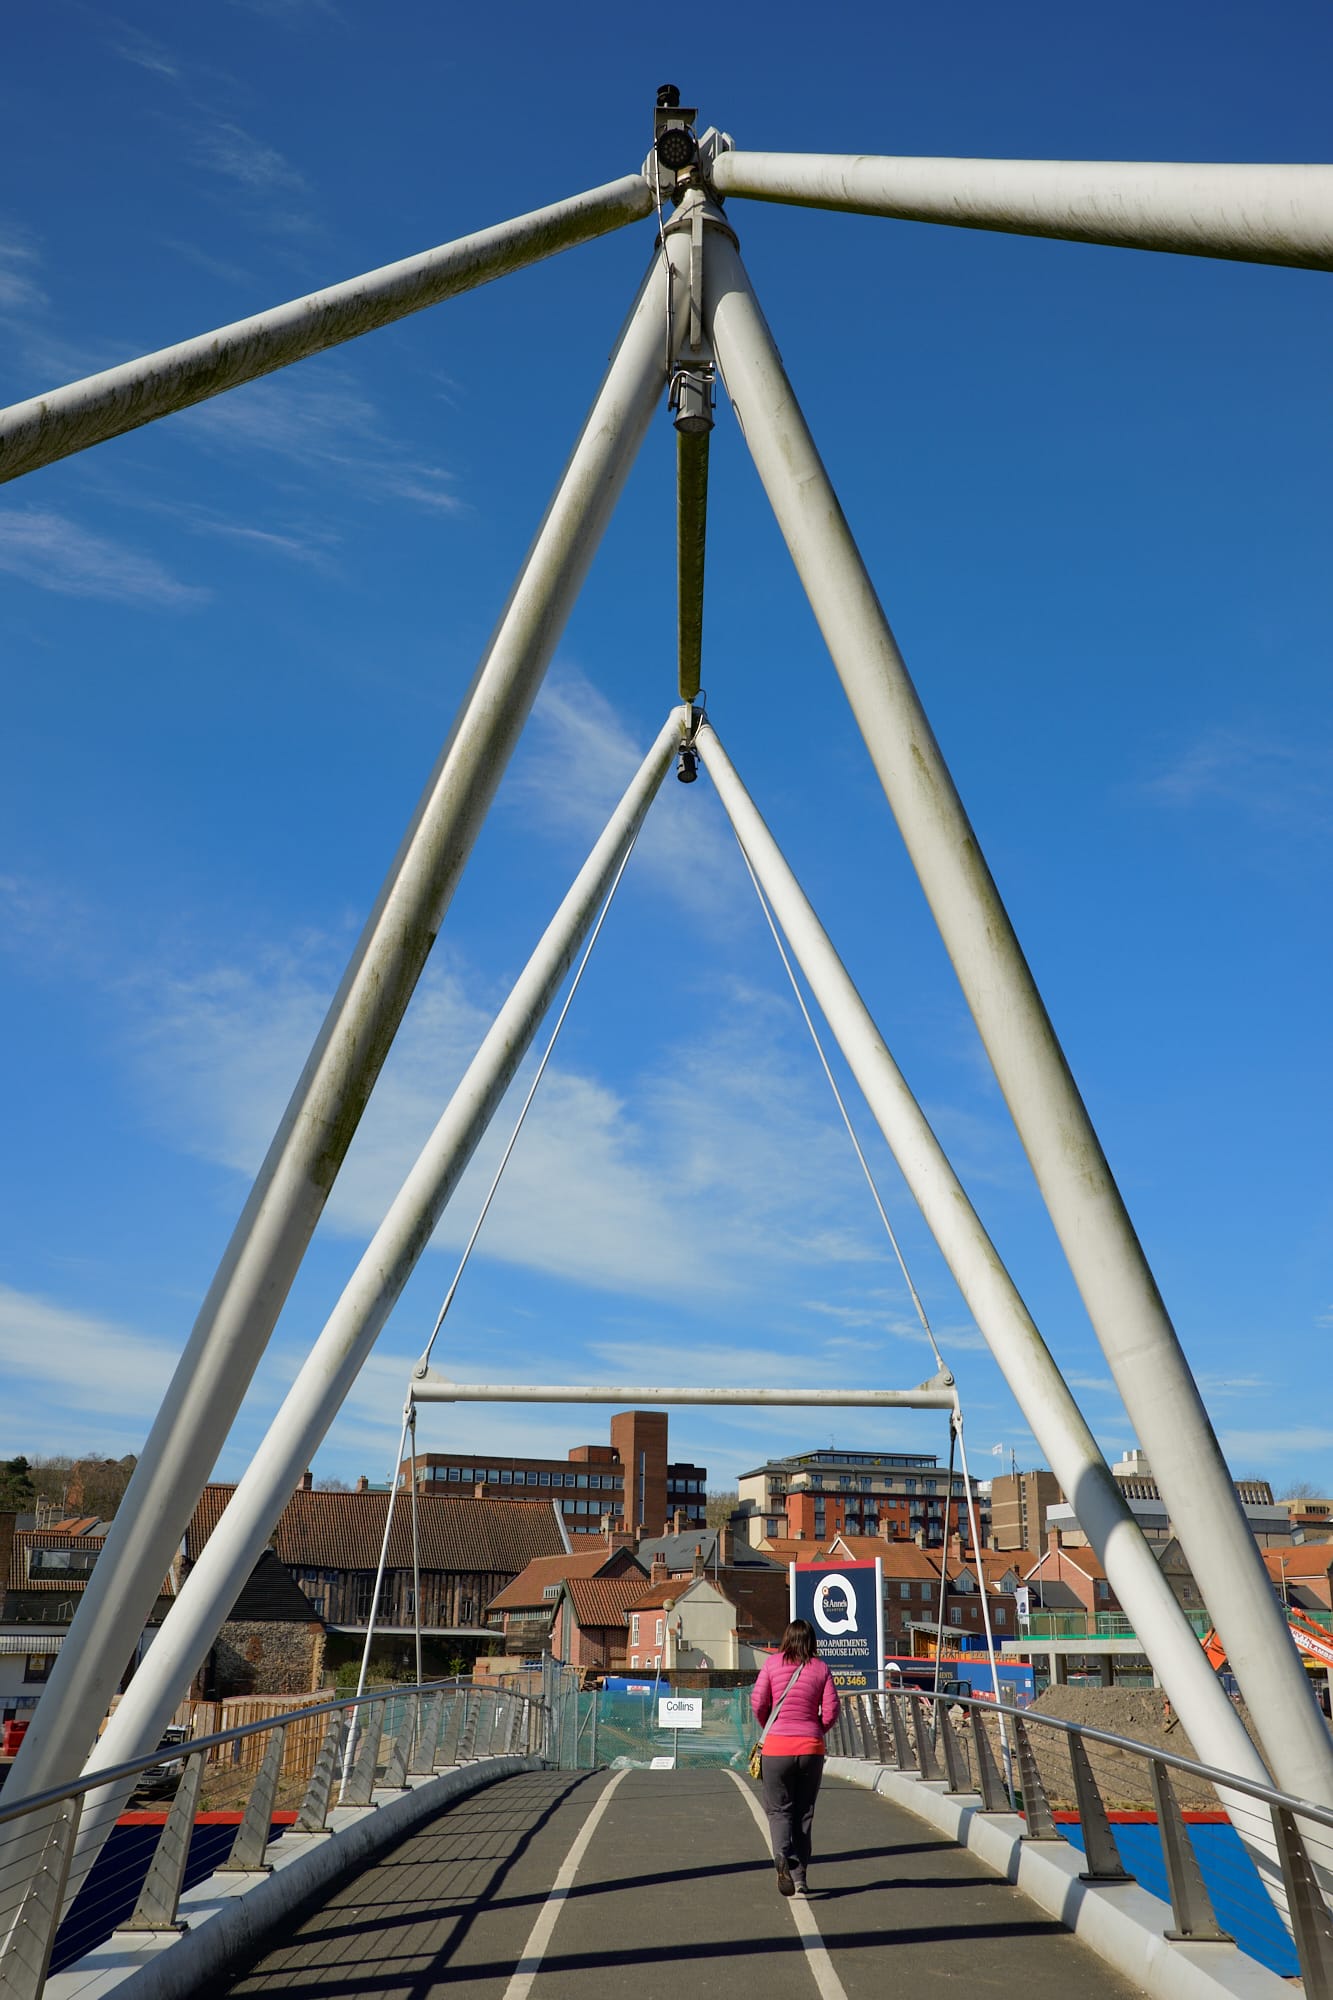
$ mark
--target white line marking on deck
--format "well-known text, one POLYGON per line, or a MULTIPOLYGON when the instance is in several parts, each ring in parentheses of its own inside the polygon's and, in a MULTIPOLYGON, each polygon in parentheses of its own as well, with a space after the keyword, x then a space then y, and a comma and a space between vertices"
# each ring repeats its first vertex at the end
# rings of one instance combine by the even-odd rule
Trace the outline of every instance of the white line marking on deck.
MULTIPOLYGON (((810 1904, 797 1896, 785 1900, 802 1939, 806 1959, 823 2000, 847 2000, 846 1992, 836 1972, 810 1904)), ((727 1771, 744 1797, 760 1829, 765 1853, 770 1851, 770 1831, 767 1818, 756 1796, 735 1771, 727 1771)))
POLYGON ((573 1884, 579 1866, 615 1790, 628 1772, 623 1769, 611 1779, 598 1799, 560 1867, 548 1897, 531 1930, 520 1958, 505 1990, 503 2000, 527 2000, 555 1927, 558 1916, 573 1884))

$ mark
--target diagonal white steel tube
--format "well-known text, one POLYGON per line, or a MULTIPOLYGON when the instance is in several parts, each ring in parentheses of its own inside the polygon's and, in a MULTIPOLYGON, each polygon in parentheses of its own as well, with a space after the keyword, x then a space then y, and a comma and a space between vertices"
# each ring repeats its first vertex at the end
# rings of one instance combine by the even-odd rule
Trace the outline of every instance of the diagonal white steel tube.
MULTIPOLYGON (((315 1044, 186 1346, 8 1782, 11 1798, 40 1792, 78 1774, 265 1346, 568 615, 665 383, 663 267, 659 252, 650 265, 585 425, 315 1044)), ((689 246, 670 238, 665 255, 686 259, 689 246)), ((683 284, 673 292, 681 319, 688 307, 683 284)))
POLYGON ((0 411, 0 483, 148 423, 603 234, 651 214, 654 199, 643 175, 634 174, 37 396, 0 411))
POLYGON ((705 232, 706 316, 717 362, 745 438, 943 939, 1095 1330, 1250 1709, 1280 1788, 1333 1806, 1333 1745, 1277 1602, 1198 1390, 1023 953, 805 421, 729 231, 712 227, 705 232))
MULTIPOLYGON (((1148 1546, 1038 1328, 830 939, 708 721, 693 739, 759 884, 966 1303, 1099 1558, 1163 1685, 1207 1760, 1262 1784, 1268 1782, 1264 1766, 1148 1546)), ((1268 1882, 1281 1885, 1267 1810, 1237 1793, 1223 1800, 1268 1882)))
POLYGON ((738 150, 721 154, 713 169, 717 193, 909 220, 1218 258, 1333 269, 1333 165, 1021 160, 776 153, 738 150))
MULTIPOLYGON (((676 708, 670 715, 536 947, 360 1260, 147 1653, 88 1760, 89 1773, 131 1759, 155 1744, 259 1558, 278 1518, 360 1372, 514 1076, 574 959, 690 724, 690 709, 676 708)), ((70 1875, 74 1888, 81 1882, 122 1804, 125 1788, 89 1794, 70 1875)))

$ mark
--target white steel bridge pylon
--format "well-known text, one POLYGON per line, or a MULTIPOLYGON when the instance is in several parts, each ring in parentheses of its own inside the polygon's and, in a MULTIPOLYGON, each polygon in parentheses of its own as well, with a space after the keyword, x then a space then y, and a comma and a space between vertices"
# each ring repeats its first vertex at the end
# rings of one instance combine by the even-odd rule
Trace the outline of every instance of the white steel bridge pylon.
MULTIPOLYGON (((697 693, 710 385, 715 371, 734 410, 956 972, 1139 1441, 1145 1447, 1282 1789, 1333 1806, 1333 1754, 1195 1383, 1002 902, 766 327, 723 200, 736 195, 1150 249, 1333 269, 1333 168, 832 159, 753 154, 693 122, 663 94, 656 147, 642 173, 0 413, 0 481, 45 464, 589 238, 671 207, 583 429, 372 912, 199 1315, 10 1779, 11 1796, 30 1795, 72 1778, 82 1765, 201 1490, 264 1350, 607 521, 664 389, 671 385, 680 433, 681 710, 673 711, 607 832, 554 921, 511 1004, 529 1040, 674 754, 698 756, 1045 1455, 1075 1506, 1201 1755, 1242 1775, 1263 1775, 1251 1746, 1128 1514, 1083 1417, 862 1003, 694 699, 697 693)), ((245 1476, 209 1595, 186 1586, 97 1756, 124 1759, 155 1740, 311 1451, 329 1424, 397 1292, 355 1277, 293 1391, 307 1386, 281 1450, 245 1476)), ((398 1228, 399 1289, 528 1043, 488 1037, 436 1133, 449 1128, 430 1164, 414 1169, 398 1228)))

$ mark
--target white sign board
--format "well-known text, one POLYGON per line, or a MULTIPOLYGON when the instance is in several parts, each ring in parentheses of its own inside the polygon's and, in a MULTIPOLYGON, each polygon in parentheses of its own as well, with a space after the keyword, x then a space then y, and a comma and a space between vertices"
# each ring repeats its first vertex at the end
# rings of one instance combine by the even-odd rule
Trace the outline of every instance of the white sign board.
POLYGON ((1017 1585, 1014 1594, 1017 1612, 1020 1619, 1026 1621, 1030 1619, 1031 1596, 1030 1587, 1023 1585, 1017 1585))
POLYGON ((692 1698, 674 1696, 658 1698, 658 1729, 700 1729, 702 1725, 703 1702, 701 1697, 692 1698))

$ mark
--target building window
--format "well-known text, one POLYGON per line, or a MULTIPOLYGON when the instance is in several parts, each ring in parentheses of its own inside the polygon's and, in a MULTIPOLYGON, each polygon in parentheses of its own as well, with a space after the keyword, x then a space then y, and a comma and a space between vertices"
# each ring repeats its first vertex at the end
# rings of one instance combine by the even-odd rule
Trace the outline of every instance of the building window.
POLYGON ((503 1485, 512 1485, 514 1476, 512 1471, 508 1469, 502 1469, 500 1473, 500 1483, 503 1485))
POLYGON ((904 1582, 900 1584, 900 1597, 905 1600, 910 1600, 911 1596, 911 1586, 910 1582, 904 1582))
POLYGON ((640 1643, 640 1614, 633 1613, 630 1620, 631 1628, 630 1637, 632 1646, 637 1647, 640 1643))
POLYGON ((25 1683, 46 1683, 55 1664, 55 1654, 32 1653, 25 1656, 24 1677, 25 1683))
POLYGON ((660 1616, 656 1619, 655 1636, 655 1642, 659 1647, 662 1645, 664 1636, 664 1617, 660 1616))
POLYGON ((577 1488, 585 1489, 588 1487, 588 1476, 585 1474, 577 1474, 576 1479, 577 1488))
POLYGON ((544 1471, 538 1474, 538 1483, 543 1487, 549 1487, 551 1483, 551 1476, 548 1471, 544 1471))

